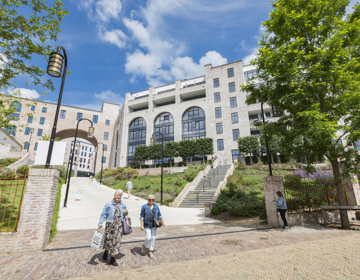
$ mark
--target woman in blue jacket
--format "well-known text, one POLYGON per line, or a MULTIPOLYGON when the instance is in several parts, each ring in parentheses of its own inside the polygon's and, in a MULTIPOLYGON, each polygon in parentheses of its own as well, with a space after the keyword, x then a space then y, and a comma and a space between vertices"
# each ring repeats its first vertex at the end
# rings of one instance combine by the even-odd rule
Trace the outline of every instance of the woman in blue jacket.
POLYGON ((283 195, 279 190, 277 193, 278 198, 276 202, 275 203, 277 207, 277 211, 279 212, 284 224, 285 225, 281 228, 284 230, 288 230, 288 226, 287 221, 285 215, 287 208, 286 203, 283 197, 283 195))
POLYGON ((141 211, 140 217, 141 225, 141 230, 144 231, 145 229, 145 239, 140 253, 144 255, 146 251, 146 247, 150 244, 149 251, 149 257, 152 258, 154 257, 153 254, 156 236, 156 230, 154 218, 162 220, 162 226, 165 226, 158 204, 154 203, 155 197, 154 195, 148 195, 148 203, 142 206, 141 211))
POLYGON ((103 209, 98 226, 98 229, 101 230, 104 222, 106 219, 105 238, 105 251, 103 256, 103 260, 107 260, 107 255, 110 254, 111 256, 110 264, 115 266, 119 266, 118 265, 115 259, 116 254, 120 253, 121 240, 122 232, 122 221, 124 217, 128 212, 126 205, 121 199, 123 194, 123 190, 119 189, 115 191, 114 197, 111 201, 107 202, 103 209))

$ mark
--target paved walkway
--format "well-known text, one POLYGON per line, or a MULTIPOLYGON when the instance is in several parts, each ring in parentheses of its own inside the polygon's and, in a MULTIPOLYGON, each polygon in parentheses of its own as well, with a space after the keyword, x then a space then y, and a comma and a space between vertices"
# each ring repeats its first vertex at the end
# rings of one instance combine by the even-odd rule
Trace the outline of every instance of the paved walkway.
MULTIPOLYGON (((77 177, 71 178, 71 182, 66 209, 63 207, 66 190, 66 184, 62 188, 58 225, 58 230, 69 230, 92 229, 96 229, 98 224, 100 215, 105 204, 113 198, 115 190, 103 185, 99 185, 96 181, 92 181, 88 178, 77 177)), ((167 225, 183 225, 209 223, 217 222, 216 220, 205 217, 204 209, 184 208, 173 208, 165 206, 160 206, 161 211, 167 225)), ((140 227, 140 222, 139 218, 141 208, 147 201, 141 198, 133 196, 129 199, 127 194, 123 194, 123 199, 127 205, 132 222, 134 227, 140 227)))
POLYGON ((123 237, 121 251, 117 257, 119 266, 115 268, 102 260, 102 252, 98 252, 89 246, 94 230, 60 231, 46 251, 23 254, 0 255, 0 279, 53 279, 79 277, 102 279, 138 279, 142 278, 151 279, 217 279, 221 278, 230 279, 360 279, 360 265, 358 255, 360 251, 360 238, 359 232, 327 229, 319 226, 312 228, 293 227, 289 232, 282 232, 277 229, 271 229, 261 225, 256 228, 250 227, 243 227, 238 224, 211 223, 203 225, 169 226, 159 229, 154 260, 141 255, 140 250, 144 234, 139 228, 134 228, 134 233, 123 237))

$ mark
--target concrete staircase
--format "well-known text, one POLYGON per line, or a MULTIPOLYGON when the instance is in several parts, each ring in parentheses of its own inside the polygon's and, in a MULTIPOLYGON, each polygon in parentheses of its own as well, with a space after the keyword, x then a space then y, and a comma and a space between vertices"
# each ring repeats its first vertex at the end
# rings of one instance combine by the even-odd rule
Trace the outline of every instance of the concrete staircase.
POLYGON ((227 165, 223 165, 213 169, 208 172, 207 176, 203 177, 202 179, 196 187, 194 191, 190 191, 179 207, 186 208, 204 208, 206 203, 211 203, 219 183, 219 182, 224 180, 225 175, 229 167, 231 166, 227 165))

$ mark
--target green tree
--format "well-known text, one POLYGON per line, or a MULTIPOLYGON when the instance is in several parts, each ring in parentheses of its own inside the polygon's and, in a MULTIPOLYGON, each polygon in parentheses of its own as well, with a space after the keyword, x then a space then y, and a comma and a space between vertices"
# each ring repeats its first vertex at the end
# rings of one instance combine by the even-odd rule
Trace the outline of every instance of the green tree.
POLYGON ((203 159, 203 162, 205 162, 205 155, 211 155, 214 153, 213 140, 212 138, 201 138, 196 140, 195 154, 202 155, 203 159))
POLYGON ((162 144, 160 143, 155 143, 149 147, 149 159, 154 160, 154 166, 156 167, 156 162, 155 160, 160 160, 162 157, 162 144))
POLYGON ((67 10, 62 9, 63 3, 59 0, 52 1, 52 6, 46 4, 44 0, 6 0, 0 2, 0 65, 0 89, 2 89, 16 86, 15 78, 19 75, 28 75, 31 80, 27 81, 27 85, 32 84, 36 86, 39 85, 54 91, 53 82, 49 79, 42 79, 46 72, 36 65, 29 63, 34 56, 39 56, 47 59, 53 47, 48 43, 57 40, 58 33, 60 32, 60 24, 64 16, 68 14, 67 10))
MULTIPOLYGON (((46 134, 42 136, 41 141, 50 141, 51 137, 51 135, 46 135, 46 134)), ((58 138, 60 137, 57 137, 53 140, 58 141, 62 141, 58 138)))
POLYGON ((179 146, 178 153, 179 151, 179 156, 186 159, 186 164, 188 167, 188 161, 189 157, 191 157, 195 155, 196 147, 196 142, 193 140, 183 140, 179 142, 179 146))
MULTIPOLYGON (((258 73, 256 78, 261 80, 262 84, 257 88, 251 80, 242 89, 249 95, 248 103, 257 98, 268 104, 276 106, 279 110, 286 112, 277 122, 272 124, 273 132, 283 136, 281 144, 287 152, 292 151, 295 155, 300 149, 293 150, 293 142, 300 137, 305 137, 302 147, 308 153, 307 157, 308 169, 315 162, 325 156, 331 164, 337 189, 337 198, 339 205, 346 205, 342 184, 342 178, 346 177, 355 170, 359 162, 359 156, 353 147, 354 142, 360 140, 360 62, 359 58, 360 22, 360 5, 356 4, 353 11, 350 15, 346 15, 346 10, 349 0, 299 0, 295 1, 277 0, 272 5, 274 9, 270 14, 268 20, 263 23, 265 34, 259 42, 259 49, 255 59, 250 63, 257 66, 258 73), (339 163, 343 163, 343 174, 340 173, 339 163), (283 127, 289 128, 285 133, 283 127)), ((350 229, 348 217, 345 210, 341 210, 341 222, 343 228, 350 229)))
POLYGON ((149 158, 149 147, 145 145, 140 145, 135 148, 134 157, 134 159, 139 161, 140 163, 140 170, 141 168, 141 162, 143 161, 147 161, 149 158))
MULTIPOLYGON (((257 136, 244 136, 246 137, 242 137, 238 138, 238 144, 239 152, 242 154, 250 154, 250 159, 252 156, 253 155, 258 155, 260 148, 259 141, 257 136)), ((251 161, 252 163, 252 158, 251 161)))
MULTIPOLYGON (((276 156, 278 155, 276 154, 281 152, 281 141, 280 136, 276 135, 267 134, 267 141, 269 149, 270 157, 270 159, 272 163, 275 162, 271 159, 275 156, 276 156)), ((261 150, 262 154, 267 153, 265 137, 263 131, 265 130, 261 130, 260 140, 261 150)))
POLYGON ((178 154, 178 150, 179 144, 176 142, 167 142, 166 144, 165 142, 164 154, 166 158, 170 158, 170 167, 172 167, 172 163, 171 162, 172 158, 176 157, 180 154, 178 154))

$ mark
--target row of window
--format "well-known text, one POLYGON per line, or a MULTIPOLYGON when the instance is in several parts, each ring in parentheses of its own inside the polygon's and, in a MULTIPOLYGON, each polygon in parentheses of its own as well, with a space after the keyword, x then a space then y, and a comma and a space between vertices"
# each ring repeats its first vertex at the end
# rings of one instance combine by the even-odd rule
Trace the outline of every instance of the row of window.
MULTIPOLYGON (((26 151, 29 147, 29 142, 25 142, 24 144, 24 148, 26 151)), ((38 144, 36 141, 34 148, 34 150, 37 150, 38 144)))
MULTIPOLYGON (((18 112, 20 113, 22 108, 22 104, 20 102, 16 101, 12 103, 12 107, 14 107, 17 113, 18 112)), ((42 110, 43 113, 47 113, 47 108, 45 107, 43 107, 42 110)), ((36 106, 32 105, 31 107, 31 111, 35 111, 36 106)))
MULTIPOLYGON (((236 97, 230 97, 230 107, 232 108, 237 107, 237 101, 236 97)), ((221 101, 220 92, 216 92, 215 94, 214 92, 214 102, 217 103, 221 101)))
MULTIPOLYGON (((232 93, 230 92, 235 92, 235 82, 230 82, 229 84, 228 82, 229 92, 232 93)), ((221 87, 220 86, 219 78, 216 78, 214 79, 213 80, 214 89, 215 88, 221 87)))

